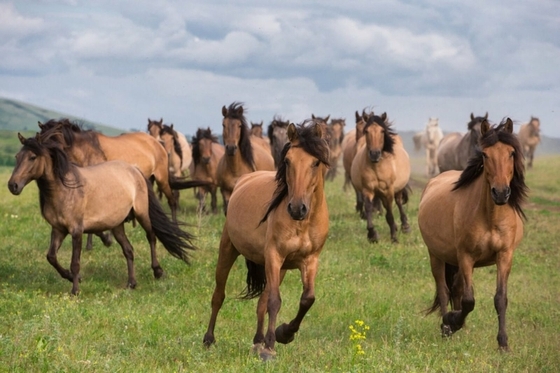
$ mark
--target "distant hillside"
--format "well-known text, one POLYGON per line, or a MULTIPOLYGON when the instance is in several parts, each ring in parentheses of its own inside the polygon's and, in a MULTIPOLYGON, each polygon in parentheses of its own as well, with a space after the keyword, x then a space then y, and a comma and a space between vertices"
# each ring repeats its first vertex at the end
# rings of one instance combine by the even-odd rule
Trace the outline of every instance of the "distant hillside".
POLYGON ((37 121, 45 122, 52 119, 68 118, 82 124, 85 129, 94 129, 108 135, 113 136, 127 131, 106 126, 70 115, 53 111, 29 104, 10 99, 0 98, 0 131, 38 131, 37 121))

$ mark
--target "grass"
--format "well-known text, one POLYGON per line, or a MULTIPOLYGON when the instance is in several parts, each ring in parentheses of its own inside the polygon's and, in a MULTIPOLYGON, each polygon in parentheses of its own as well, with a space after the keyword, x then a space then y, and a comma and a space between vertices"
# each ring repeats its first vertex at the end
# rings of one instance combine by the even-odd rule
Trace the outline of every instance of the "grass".
MULTIPOLYGON (((560 156, 538 157, 526 176, 531 192, 526 211, 528 218, 524 239, 516 252, 509 284, 508 328, 511 353, 500 353, 496 347, 497 319, 493 304, 495 285, 495 266, 474 271, 476 308, 469 316, 465 327, 450 339, 442 339, 439 333, 440 318, 422 313, 431 303, 434 291, 427 253, 416 224, 421 187, 426 180, 419 174, 414 175, 413 192, 407 210, 414 231, 408 235, 400 235, 398 244, 390 244, 389 232, 383 217, 375 218, 381 241, 374 245, 367 243, 365 224, 355 213, 353 192, 342 192, 342 176, 326 186, 331 220, 329 237, 322 255, 316 283, 316 299, 293 343, 277 346, 277 360, 265 364, 250 352, 256 322, 254 301, 242 301, 235 298, 244 288, 244 261, 238 260, 228 280, 228 295, 220 313, 216 329, 217 344, 208 350, 202 346, 202 339, 208 322, 219 238, 224 216, 196 216, 192 191, 181 192, 182 219, 189 223, 188 230, 196 234, 199 247, 190 267, 175 259, 159 247, 159 257, 167 276, 160 280, 154 280, 149 263, 149 249, 140 227, 127 227, 136 254, 137 290, 126 290, 126 263, 117 245, 107 248, 95 239, 93 251, 83 252, 81 294, 77 297, 69 296, 71 284, 58 275, 45 259, 51 229, 40 215, 36 185, 29 185, 19 197, 12 196, 5 187, 11 168, 0 167, 0 216, 2 220, 0 254, 0 372, 327 372, 556 372, 560 363, 560 325, 560 276, 559 271, 560 181, 557 171, 560 167, 560 156)), ((301 292, 299 273, 291 271, 281 288, 283 302, 278 322, 290 320, 295 314, 301 292)), ((70 243, 68 239, 58 253, 61 263, 68 265, 70 258, 70 243)))

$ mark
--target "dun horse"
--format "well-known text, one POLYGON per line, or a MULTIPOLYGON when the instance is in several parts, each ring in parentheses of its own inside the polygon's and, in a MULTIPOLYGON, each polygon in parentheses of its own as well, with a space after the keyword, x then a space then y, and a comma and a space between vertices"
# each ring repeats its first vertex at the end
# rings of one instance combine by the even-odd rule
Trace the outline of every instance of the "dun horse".
MULTIPOLYGON (((361 116, 357 110, 355 113, 355 129, 351 130, 344 138, 343 143, 343 165, 345 172, 345 182, 343 187, 346 191, 347 185, 351 185, 351 170, 352 162, 357 152, 359 145, 364 133, 363 130, 371 113, 367 113, 363 110, 361 116)), ((363 199, 359 191, 355 189, 356 197, 356 210, 361 214, 363 211, 363 199)))
POLYGON ((527 161, 527 167, 532 168, 535 149, 540 142, 540 122, 539 118, 531 117, 531 119, 528 123, 521 125, 518 136, 523 150, 524 155, 527 161))
POLYGON ((275 170, 274 161, 269 150, 265 149, 250 133, 243 111, 243 107, 241 103, 234 102, 227 109, 224 105, 222 109, 223 121, 223 139, 225 147, 225 153, 218 164, 218 184, 222 194, 224 206, 224 213, 227 214, 228 203, 235 184, 241 175, 258 170, 275 170))
POLYGON ((466 134, 463 135, 457 132, 446 134, 440 142, 438 149, 437 161, 440 172, 444 172, 450 170, 464 170, 468 161, 476 152, 480 135, 480 125, 483 120, 487 120, 488 116, 488 112, 484 117, 475 117, 471 112, 471 120, 467 126, 468 130, 466 134))
POLYGON ((481 147, 470 160, 464 172, 452 171, 443 173, 430 180, 421 197, 418 216, 418 223, 423 238, 428 248, 432 272, 436 285, 436 294, 433 304, 428 313, 440 310, 442 317, 441 329, 444 336, 448 336, 462 328, 468 314, 474 309, 475 301, 473 290, 473 268, 497 264, 497 285, 494 303, 498 316, 499 329, 497 338, 500 349, 508 350, 508 339, 506 329, 507 283, 512 264, 514 250, 522 239, 524 214, 521 205, 526 197, 527 189, 524 180, 523 154, 519 141, 512 133, 514 123, 508 118, 497 127, 491 127, 485 119, 481 125, 481 147), (448 312, 448 302, 453 309, 448 312))
POLYGON ((160 240, 170 254, 188 263, 188 250, 193 250, 192 237, 189 233, 182 231, 177 224, 167 217, 151 188, 149 182, 138 169, 122 161, 111 161, 88 167, 78 167, 73 164, 64 150, 60 132, 44 136, 38 136, 27 139, 18 134, 23 147, 16 155, 16 165, 8 183, 8 188, 12 194, 19 195, 28 183, 35 180, 39 189, 40 208, 42 215, 52 228, 50 245, 48 250, 47 259, 62 277, 72 282, 72 294, 79 293, 80 269, 80 258, 82 246, 82 234, 87 233, 98 233, 110 229, 121 248, 127 261, 128 273, 128 286, 133 289, 136 285, 133 248, 125 235, 124 223, 132 219, 137 220, 144 230, 151 249, 153 274, 158 279, 164 274, 156 255, 156 237, 160 240), (63 241, 69 233, 72 238, 72 256, 70 270, 62 267, 57 260, 57 253, 63 241))
POLYGON ((217 167, 220 160, 223 156, 225 151, 223 145, 219 144, 217 137, 213 135, 209 127, 206 129, 199 128, 192 140, 192 153, 194 168, 192 175, 193 180, 200 180, 210 182, 208 186, 198 188, 196 194, 199 201, 198 211, 203 212, 205 208, 206 193, 210 193, 211 197, 211 205, 212 213, 217 214, 217 190, 218 186, 217 177, 217 167))
POLYGON ((327 172, 326 179, 330 181, 333 181, 337 174, 338 170, 338 164, 342 154, 342 143, 344 136, 345 119, 339 118, 336 119, 332 118, 328 126, 329 137, 330 161, 331 166, 327 172))
POLYGON ((163 145, 168 155, 170 171, 175 178, 180 178, 184 175, 189 173, 192 161, 192 150, 185 135, 175 130, 173 124, 169 125, 163 125, 160 131, 160 137, 163 145))
POLYGON ((437 157, 439 144, 444 136, 439 124, 438 118, 429 118, 428 122, 423 130, 415 134, 413 138, 416 152, 425 147, 426 152, 427 176, 432 177, 438 173, 437 157))
POLYGON ((262 121, 259 123, 251 122, 251 135, 258 137, 263 138, 263 121, 262 121))
POLYGON ((241 177, 232 195, 221 239, 216 274, 216 285, 212 298, 212 310, 208 328, 203 340, 207 347, 215 342, 214 330, 218 313, 223 303, 228 275, 237 257, 244 255, 248 269, 245 299, 260 296, 257 307, 257 329, 253 339, 254 350, 259 352, 262 359, 267 360, 275 356, 275 342, 291 343, 305 315, 315 301, 314 287, 319 255, 327 238, 329 219, 326 198, 324 191, 324 177, 328 167, 329 151, 320 126, 298 126, 290 124, 288 128, 289 141, 283 149, 283 159, 277 172, 258 171, 241 177), (288 269, 300 269, 303 286, 298 312, 294 319, 276 328, 277 317, 282 303, 279 288, 288 269), (265 313, 268 313, 268 328, 264 335, 265 313))
POLYGON ((269 125, 267 130, 267 134, 269 139, 272 155, 274 159, 275 167, 278 168, 281 161, 281 157, 284 146, 288 141, 287 132, 287 128, 289 124, 289 121, 284 121, 280 116, 275 116, 272 121, 269 125))
POLYGON ((389 226, 392 241, 397 243, 397 227, 395 223, 392 208, 394 199, 398 207, 400 214, 402 231, 406 233, 411 230, 403 206, 408 200, 409 182, 411 169, 408 155, 399 136, 394 131, 387 120, 387 116, 384 112, 381 116, 371 115, 364 129, 365 142, 360 146, 352 163, 351 172, 351 180, 356 191, 361 194, 363 198, 367 223, 368 238, 370 242, 377 242, 378 236, 373 224, 374 198, 380 198, 386 213, 386 220, 389 226))

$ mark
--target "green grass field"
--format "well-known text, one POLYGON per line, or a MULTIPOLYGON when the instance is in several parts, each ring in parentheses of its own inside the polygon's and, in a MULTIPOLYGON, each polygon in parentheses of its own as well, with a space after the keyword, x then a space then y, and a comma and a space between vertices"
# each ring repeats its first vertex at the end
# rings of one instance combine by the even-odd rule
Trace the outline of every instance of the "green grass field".
MULTIPOLYGON (((93 251, 82 252, 81 292, 77 298, 70 295, 71 284, 60 277, 45 259, 51 228, 40 216, 36 184, 30 184, 19 197, 11 196, 6 186, 12 168, 0 167, 0 219, 0 372, 557 372, 560 366, 560 205, 560 155, 537 157, 534 168, 526 173, 531 198, 525 209, 528 217, 524 239, 516 253, 508 287, 509 305, 507 312, 510 353, 499 353, 497 346, 497 317, 493 304, 496 267, 474 270, 476 307, 467 319, 467 325, 450 339, 442 339, 439 330, 440 319, 436 315, 424 316, 423 312, 431 303, 435 291, 427 254, 416 223, 421 188, 427 179, 414 174, 413 193, 407 209, 413 230, 409 235, 399 235, 399 244, 391 244, 385 218, 377 217, 375 222, 380 232, 380 243, 367 243, 365 224, 355 213, 353 191, 342 192, 342 175, 326 186, 331 220, 329 237, 322 254, 316 284, 316 299, 293 343, 277 346, 277 360, 263 364, 250 350, 256 323, 255 310, 256 300, 243 301, 235 298, 244 289, 245 265, 240 259, 233 268, 228 284, 228 296, 220 313, 216 329, 217 344, 209 349, 203 348, 202 339, 208 323, 219 239, 224 216, 196 216, 193 192, 183 191, 181 197, 181 219, 189 223, 187 230, 196 234, 198 247, 190 267, 172 257, 158 246, 159 257, 167 276, 160 280, 154 280, 149 263, 149 248, 140 227, 128 227, 129 237, 136 250, 137 290, 126 290, 126 262, 117 244, 107 249, 96 239, 93 251)), ((295 315, 301 291, 300 273, 291 271, 280 289, 283 301, 278 322, 288 322, 295 315)), ((70 242, 68 238, 58 253, 62 264, 70 265, 70 242)), ((414 160, 416 168, 421 170, 421 160, 414 160)))

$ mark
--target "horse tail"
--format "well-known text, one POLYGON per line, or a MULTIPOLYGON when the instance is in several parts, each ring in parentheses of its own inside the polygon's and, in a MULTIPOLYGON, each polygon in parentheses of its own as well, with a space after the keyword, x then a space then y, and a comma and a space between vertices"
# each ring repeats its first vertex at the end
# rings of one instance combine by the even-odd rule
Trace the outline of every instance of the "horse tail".
POLYGON ((251 261, 246 258, 246 265, 248 270, 247 275, 246 281, 247 285, 246 289, 241 293, 240 298, 243 299, 252 299, 257 297, 261 295, 265 289, 266 283, 266 275, 264 266, 251 261))
POLYGON ((407 183, 405 187, 401 192, 402 204, 404 205, 405 203, 406 205, 409 200, 409 195, 412 194, 412 190, 411 186, 407 183))
POLYGON ((207 181, 197 180, 185 180, 184 178, 180 178, 176 177, 170 175, 169 180, 169 184, 171 188, 171 189, 178 190, 187 189, 197 187, 207 187, 211 185, 212 183, 207 181))
MULTIPOLYGON (((449 302, 451 303, 451 307, 453 308, 453 299, 455 294, 453 291, 453 285, 455 277, 459 270, 459 267, 446 263, 445 264, 445 279, 446 285, 448 289, 449 302)), ((432 306, 425 311, 426 315, 430 314, 440 309, 440 300, 436 289, 436 294, 433 301, 432 306)))
POLYGON ((172 221, 167 215, 163 209, 150 184, 149 180, 146 179, 149 201, 149 216, 153 232, 158 240, 162 243, 165 248, 171 255, 188 263, 189 263, 189 252, 186 250, 196 250, 196 246, 192 242, 194 236, 180 228, 178 223, 172 221))

